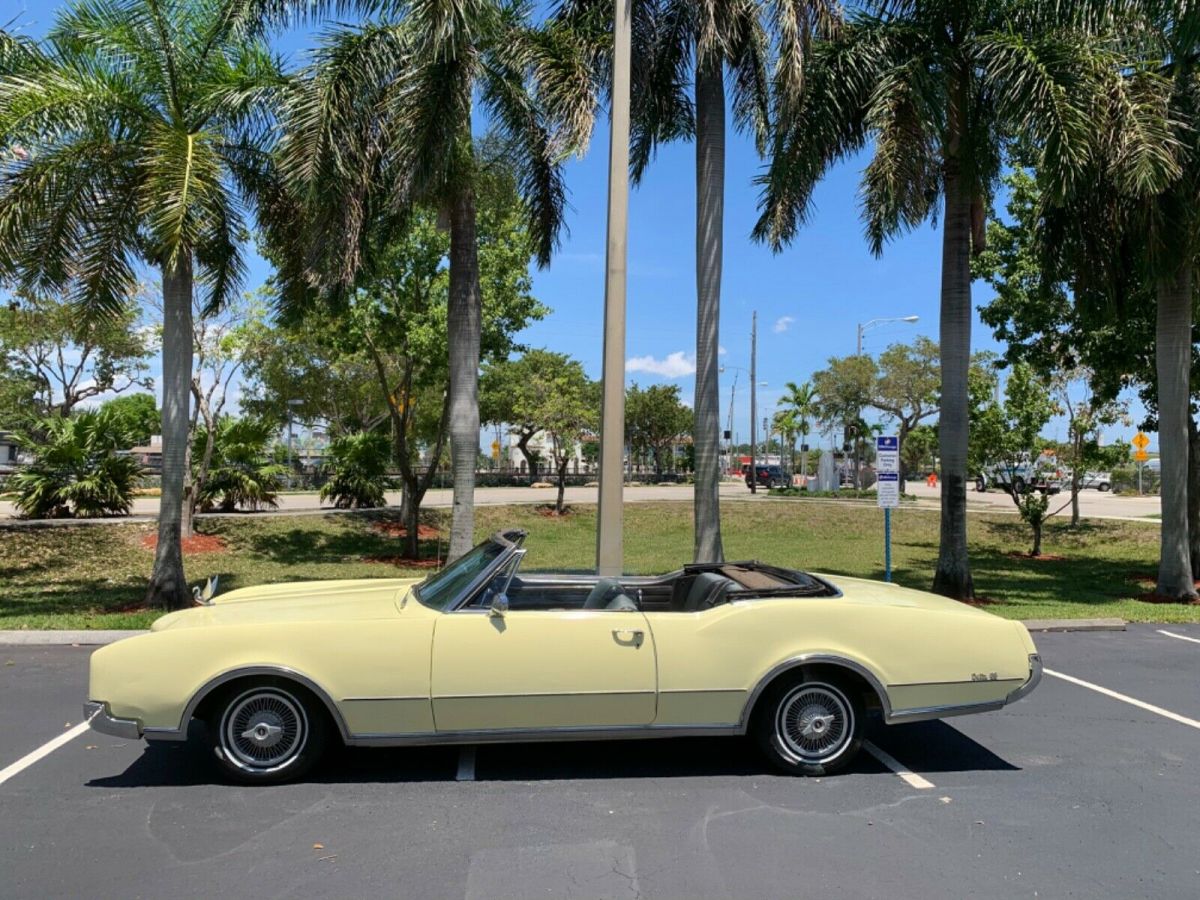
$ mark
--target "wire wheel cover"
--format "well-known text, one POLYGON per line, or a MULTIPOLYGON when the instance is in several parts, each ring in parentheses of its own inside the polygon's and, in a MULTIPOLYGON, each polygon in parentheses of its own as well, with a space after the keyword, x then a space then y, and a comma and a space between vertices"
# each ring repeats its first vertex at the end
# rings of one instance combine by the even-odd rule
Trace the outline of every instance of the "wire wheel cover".
POLYGON ((776 731, 785 749, 803 762, 816 763, 828 762, 840 754, 848 746, 853 730, 853 714, 849 704, 841 692, 827 685, 812 683, 801 685, 785 696, 778 708, 776 718, 776 731))
POLYGON ((222 720, 221 743, 231 761, 240 767, 257 771, 271 771, 288 763, 298 755, 306 740, 308 723, 302 705, 294 697, 281 690, 258 688, 241 695, 228 707, 222 720))

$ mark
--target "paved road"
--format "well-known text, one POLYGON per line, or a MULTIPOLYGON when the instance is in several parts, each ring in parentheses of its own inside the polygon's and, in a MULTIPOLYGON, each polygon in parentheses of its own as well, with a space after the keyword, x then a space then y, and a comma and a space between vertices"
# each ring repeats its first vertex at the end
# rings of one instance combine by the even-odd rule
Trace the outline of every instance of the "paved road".
MULTIPOLYGON (((1091 491, 1081 493, 1081 509, 1084 516, 1096 517, 1144 519, 1159 513, 1160 506, 1158 497, 1129 497, 1091 491)), ((478 488, 475 503, 482 505, 499 505, 551 502, 555 496, 554 490, 523 487, 478 488)), ((642 502, 672 500, 688 502, 692 499, 692 488, 686 485, 656 486, 628 487, 625 492, 625 502, 642 502)), ((274 514, 316 513, 323 510, 317 493, 280 494, 279 508, 274 514)), ((997 491, 982 493, 968 492, 969 510, 1016 513, 1011 498, 997 491)), ((923 482, 909 482, 908 491, 918 496, 918 506, 934 509, 940 505, 939 490, 927 487, 923 482)), ((738 500, 767 500, 765 493, 753 496, 743 482, 726 482, 721 485, 721 497, 738 500)), ((135 501, 132 519, 149 519, 158 515, 159 498, 143 498, 135 501)), ((596 503, 597 488, 571 487, 565 493, 567 503, 596 503)), ((448 508, 452 503, 452 493, 448 488, 428 491, 424 503, 425 507, 448 508)), ((1065 495, 1058 495, 1052 499, 1050 510, 1062 516, 1070 516, 1070 506, 1060 509, 1070 498, 1065 495)), ((0 501, 0 521, 16 517, 12 502, 0 501)), ((399 506, 399 492, 387 494, 389 504, 399 506)), ((98 520, 107 523, 126 521, 122 519, 98 520)), ((819 502, 812 499, 795 502, 819 502)), ((772 497, 771 502, 784 502, 772 497)), ((323 511, 333 511, 327 505, 323 511)), ((846 501, 864 503, 872 501, 846 501)))
MULTIPOLYGON (((0 894, 6 898, 107 897, 501 898, 840 898, 1195 898, 1200 880, 1200 690, 1200 626, 1165 626, 1197 643, 1161 634, 1155 626, 1131 626, 1130 632, 1038 635, 1048 669, 1156 706, 1157 712, 1050 675, 1030 698, 1000 713, 876 730, 875 743, 932 787, 914 787, 868 755, 846 775, 796 780, 770 774, 739 739, 479 747, 472 781, 456 781, 462 757, 456 749, 347 751, 304 784, 257 789, 213 785, 205 753, 188 746, 146 747, 87 732, 0 784, 0 894)), ((88 652, 85 648, 0 648, 0 769, 78 722, 88 652)))

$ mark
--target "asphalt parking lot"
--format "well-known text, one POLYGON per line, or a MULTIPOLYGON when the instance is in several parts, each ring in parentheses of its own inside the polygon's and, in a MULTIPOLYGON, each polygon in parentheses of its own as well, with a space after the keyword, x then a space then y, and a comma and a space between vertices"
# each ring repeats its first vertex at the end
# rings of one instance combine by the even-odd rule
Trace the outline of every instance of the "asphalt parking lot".
POLYGON ((790 779, 767 772, 750 746, 739 739, 491 746, 464 753, 454 748, 343 751, 305 783, 270 789, 218 785, 199 747, 125 742, 86 730, 29 764, 13 765, 79 723, 89 648, 0 646, 0 898, 116 897, 673 898, 959 898, 970 897, 1193 898, 1200 895, 1200 626, 1130 626, 1129 631, 1035 635, 1049 673, 1033 696, 998 713, 872 731, 879 758, 865 754, 848 774, 822 779, 790 779))

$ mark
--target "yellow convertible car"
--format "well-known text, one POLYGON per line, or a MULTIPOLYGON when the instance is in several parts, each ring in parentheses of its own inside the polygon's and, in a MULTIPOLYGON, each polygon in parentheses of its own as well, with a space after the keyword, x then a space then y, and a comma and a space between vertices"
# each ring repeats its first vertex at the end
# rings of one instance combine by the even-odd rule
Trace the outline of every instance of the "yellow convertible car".
POLYGON ((692 565, 663 576, 610 578, 571 574, 521 575, 523 531, 495 535, 426 580, 366 580, 277 584, 236 590, 156 620, 151 633, 120 641, 92 654, 86 714, 96 730, 128 739, 184 741, 192 719, 202 719, 220 769, 239 782, 268 783, 294 779, 308 770, 331 740, 358 746, 751 734, 775 766, 790 774, 821 775, 842 769, 859 749, 865 715, 878 714, 889 724, 995 710, 1030 693, 1042 675, 1039 655, 1025 627, 941 597, 880 582, 809 574, 751 562, 692 565))

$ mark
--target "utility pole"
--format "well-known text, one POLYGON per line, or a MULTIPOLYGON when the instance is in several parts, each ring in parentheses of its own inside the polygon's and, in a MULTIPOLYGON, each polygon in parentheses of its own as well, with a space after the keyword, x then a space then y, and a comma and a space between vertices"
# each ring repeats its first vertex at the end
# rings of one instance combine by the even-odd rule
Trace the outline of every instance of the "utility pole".
POLYGON ((631 0, 614 0, 614 50, 612 74, 603 355, 597 546, 597 571, 599 575, 616 576, 623 574, 623 466, 625 414, 625 351, 627 259, 631 52, 631 0))
POLYGON ((756 399, 757 380, 756 375, 756 342, 757 314, 755 310, 752 315, 750 371, 751 392, 750 401, 750 487, 752 494, 757 494, 757 471, 756 448, 757 433, 756 416, 757 412, 756 399))

